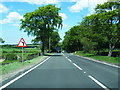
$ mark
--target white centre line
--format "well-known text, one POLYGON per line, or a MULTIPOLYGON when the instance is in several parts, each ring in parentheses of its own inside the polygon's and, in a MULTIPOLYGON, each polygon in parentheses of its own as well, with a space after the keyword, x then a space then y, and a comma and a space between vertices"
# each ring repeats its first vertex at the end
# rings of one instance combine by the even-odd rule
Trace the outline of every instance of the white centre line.
POLYGON ((67 59, 71 62, 73 62, 69 59, 67 59))
POLYGON ((90 78, 100 86, 106 90, 111 90, 109 89, 104 85, 94 78, 90 75, 88 77, 90 78))
POLYGON ((41 63, 30 69, 24 73, 12 80, 6 84, 0 87, 0 90, 1 90, 8 86, 14 82, 22 77, 28 73, 42 64, 47 61, 50 57, 48 57, 48 58, 41 62, 41 63))
POLYGON ((80 70, 84 70, 83 69, 79 67, 79 66, 74 63, 72 64, 75 66, 80 70))

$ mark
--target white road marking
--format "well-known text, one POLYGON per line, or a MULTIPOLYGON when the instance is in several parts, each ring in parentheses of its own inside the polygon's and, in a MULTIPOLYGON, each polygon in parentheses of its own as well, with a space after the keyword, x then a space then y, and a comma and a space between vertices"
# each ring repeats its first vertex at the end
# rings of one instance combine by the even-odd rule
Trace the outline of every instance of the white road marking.
POLYGON ((90 75, 88 77, 92 79, 93 81, 106 90, 111 90, 109 89, 104 85, 94 78, 90 75))
POLYGON ((84 73, 86 73, 85 71, 84 73))
POLYGON ((73 62, 69 59, 67 59, 71 62, 73 62))
POLYGON ((61 54, 64 56, 65 56, 63 53, 61 54))
POLYGON ((79 67, 79 66, 74 63, 72 64, 78 68, 78 69, 83 70, 83 69, 79 67))
POLYGON ((41 62, 41 63, 30 69, 21 75, 12 80, 6 84, 0 87, 0 90, 1 90, 8 86, 14 82, 22 77, 28 73, 42 64, 47 61, 50 57, 48 57, 48 58, 41 62))

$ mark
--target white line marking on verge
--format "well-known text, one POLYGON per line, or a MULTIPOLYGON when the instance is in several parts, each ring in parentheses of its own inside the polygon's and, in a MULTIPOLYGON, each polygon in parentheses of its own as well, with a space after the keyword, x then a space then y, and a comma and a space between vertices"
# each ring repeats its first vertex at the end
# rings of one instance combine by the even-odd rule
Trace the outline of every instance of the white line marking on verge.
POLYGON ((83 57, 84 56, 75 55, 75 56, 83 58, 89 60, 103 64, 114 67, 119 68, 120 68, 119 66, 114 65, 104 62, 95 60, 91 58, 83 57))
POLYGON ((79 67, 79 66, 74 63, 72 64, 78 68, 78 69, 83 70, 83 69, 79 67))
POLYGON ((90 75, 88 77, 92 79, 93 81, 106 90, 111 90, 109 89, 104 85, 94 78, 90 75))
POLYGON ((14 82, 22 77, 31 71, 36 68, 40 65, 47 61, 50 57, 48 57, 48 58, 41 62, 41 63, 30 69, 21 75, 12 80, 6 84, 1 87, 0 86, 0 90, 1 90, 8 86, 14 82))

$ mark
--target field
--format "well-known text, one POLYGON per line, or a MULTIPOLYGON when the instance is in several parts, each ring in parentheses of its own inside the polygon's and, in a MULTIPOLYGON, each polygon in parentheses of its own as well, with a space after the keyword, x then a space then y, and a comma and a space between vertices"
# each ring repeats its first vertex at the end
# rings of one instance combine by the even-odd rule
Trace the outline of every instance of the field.
MULTIPOLYGON (((20 62, 22 60, 22 48, 18 47, 20 48, 10 47, 5 47, 0 50, 2 52, 1 55, 1 59, 4 59, 4 62, 1 62, 2 64, 16 62, 20 62)), ((24 53, 23 54, 24 58, 23 58, 25 61, 28 60, 32 59, 39 56, 41 51, 40 50, 39 48, 24 48, 24 53)))

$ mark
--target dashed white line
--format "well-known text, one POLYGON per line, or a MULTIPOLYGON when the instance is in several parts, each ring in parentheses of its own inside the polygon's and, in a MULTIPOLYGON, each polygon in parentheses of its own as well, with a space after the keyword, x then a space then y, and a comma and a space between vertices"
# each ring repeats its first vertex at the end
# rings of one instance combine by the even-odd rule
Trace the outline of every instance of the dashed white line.
POLYGON ((28 73, 42 64, 47 61, 50 57, 48 57, 48 58, 41 62, 41 63, 30 69, 21 75, 12 80, 6 84, 0 87, 0 90, 1 90, 8 86, 14 82, 22 77, 28 73))
POLYGON ((88 77, 90 78, 100 86, 106 90, 111 90, 109 89, 104 85, 94 78, 90 75, 88 77))
POLYGON ((73 62, 69 59, 67 59, 71 62, 73 62))
POLYGON ((86 73, 85 71, 84 73, 86 73))
POLYGON ((84 70, 83 69, 79 67, 79 66, 74 63, 72 64, 75 66, 80 70, 84 70))

